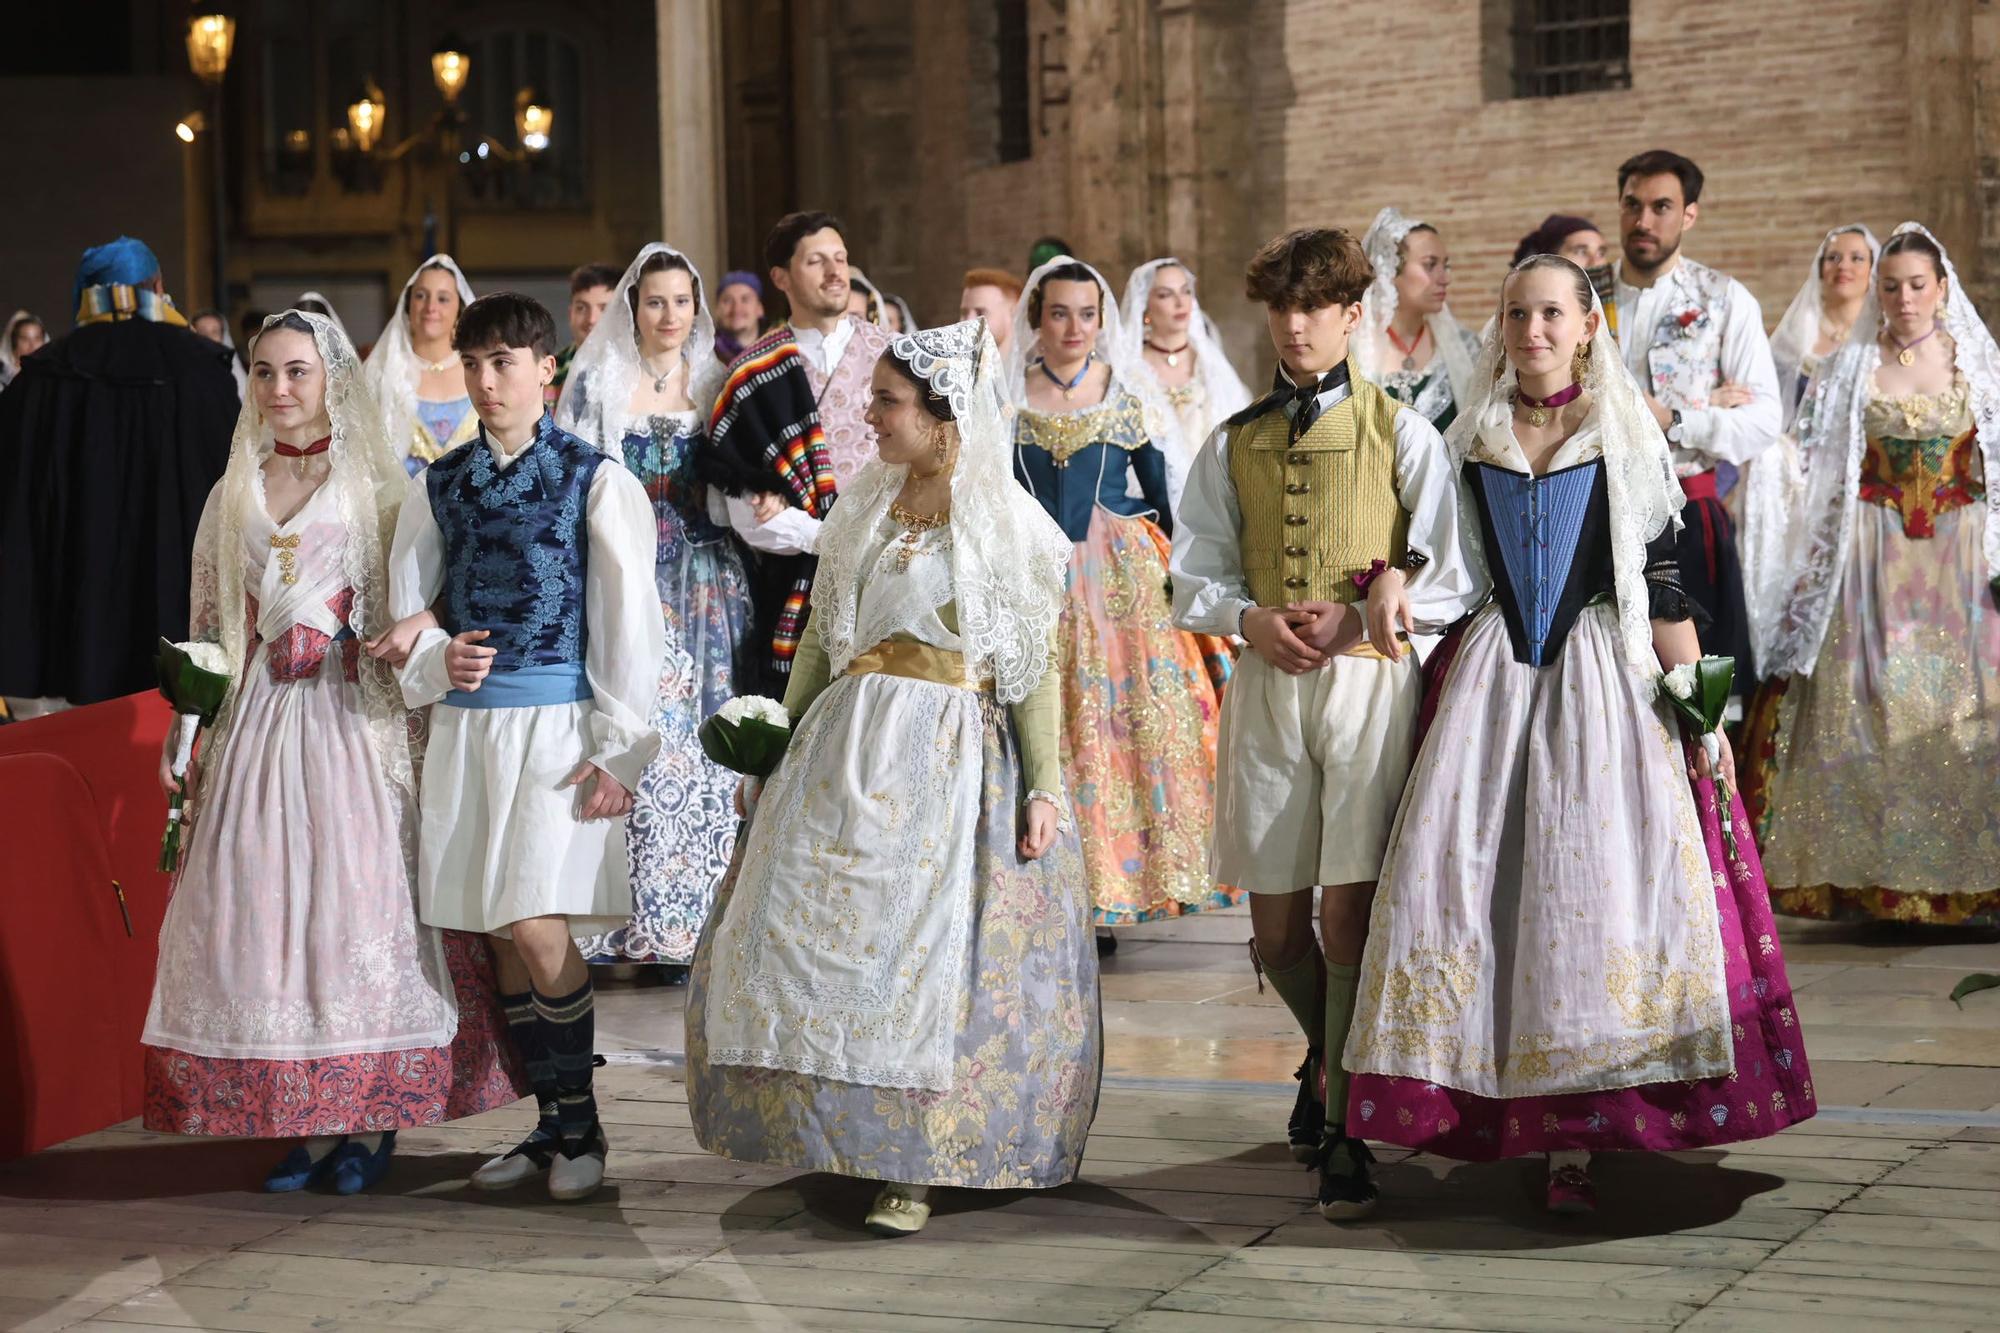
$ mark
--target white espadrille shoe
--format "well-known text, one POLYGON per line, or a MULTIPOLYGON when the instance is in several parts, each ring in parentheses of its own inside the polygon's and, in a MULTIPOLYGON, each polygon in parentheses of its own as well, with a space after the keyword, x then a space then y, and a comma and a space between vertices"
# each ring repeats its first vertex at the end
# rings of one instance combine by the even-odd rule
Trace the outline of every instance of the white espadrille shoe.
POLYGON ((884 1185, 866 1219, 866 1228, 874 1234, 889 1237, 907 1236, 922 1230, 931 1215, 931 1205, 927 1200, 928 1186, 889 1182, 884 1185))
POLYGON ((602 1185, 608 1148, 601 1126, 594 1124, 579 1153, 572 1156, 566 1147, 554 1152, 549 1170, 549 1193, 553 1200, 565 1202, 583 1201, 593 1195, 602 1185))

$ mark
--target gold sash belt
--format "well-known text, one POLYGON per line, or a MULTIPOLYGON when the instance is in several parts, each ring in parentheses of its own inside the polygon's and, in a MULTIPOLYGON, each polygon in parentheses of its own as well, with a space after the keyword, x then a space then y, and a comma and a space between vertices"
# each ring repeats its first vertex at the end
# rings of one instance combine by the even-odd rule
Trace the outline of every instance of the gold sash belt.
POLYGON ((975 690, 990 688, 990 682, 976 682, 968 679, 964 654, 913 640, 891 639, 855 656, 847 666, 845 674, 851 676, 875 673, 975 690))

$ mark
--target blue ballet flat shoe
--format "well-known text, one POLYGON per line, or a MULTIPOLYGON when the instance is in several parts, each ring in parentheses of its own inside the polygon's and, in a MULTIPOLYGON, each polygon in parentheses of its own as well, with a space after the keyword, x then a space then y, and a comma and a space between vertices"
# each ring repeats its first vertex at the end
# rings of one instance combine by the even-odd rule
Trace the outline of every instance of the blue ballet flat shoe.
POLYGON ((298 1191, 318 1182, 330 1169, 339 1152, 338 1148, 316 1161, 311 1159, 302 1143, 294 1147, 266 1176, 264 1187, 267 1192, 277 1193, 298 1191))
POLYGON ((331 1179, 334 1192, 341 1195, 357 1194, 377 1184, 386 1173, 395 1147, 395 1131, 384 1133, 379 1147, 372 1153, 351 1141, 345 1142, 329 1156, 332 1163, 331 1179))

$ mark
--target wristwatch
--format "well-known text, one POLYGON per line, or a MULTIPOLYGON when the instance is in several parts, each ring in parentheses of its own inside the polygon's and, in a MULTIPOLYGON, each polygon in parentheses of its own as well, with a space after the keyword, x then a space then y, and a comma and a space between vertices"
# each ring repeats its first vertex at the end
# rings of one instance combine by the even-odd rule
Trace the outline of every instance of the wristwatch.
POLYGON ((1683 417, 1680 409, 1670 409, 1670 422, 1665 431, 1665 437, 1672 445, 1680 445, 1683 441, 1683 417))

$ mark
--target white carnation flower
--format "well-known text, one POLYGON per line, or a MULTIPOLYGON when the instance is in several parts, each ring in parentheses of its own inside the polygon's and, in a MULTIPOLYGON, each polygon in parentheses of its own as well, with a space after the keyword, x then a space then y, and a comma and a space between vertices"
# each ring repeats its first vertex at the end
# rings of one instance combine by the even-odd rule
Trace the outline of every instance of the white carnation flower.
POLYGON ((733 697, 720 708, 717 716, 730 725, 739 725, 748 720, 755 720, 788 730, 790 723, 789 715, 781 703, 763 696, 750 695, 733 697))
POLYGON ((1662 680, 1669 693, 1678 699, 1686 700, 1691 698, 1695 688, 1695 665, 1691 663, 1684 663, 1663 674, 1662 680))
POLYGON ((175 644, 176 648, 185 653, 197 668, 213 674, 228 676, 232 674, 227 651, 219 644, 202 641, 175 644))

